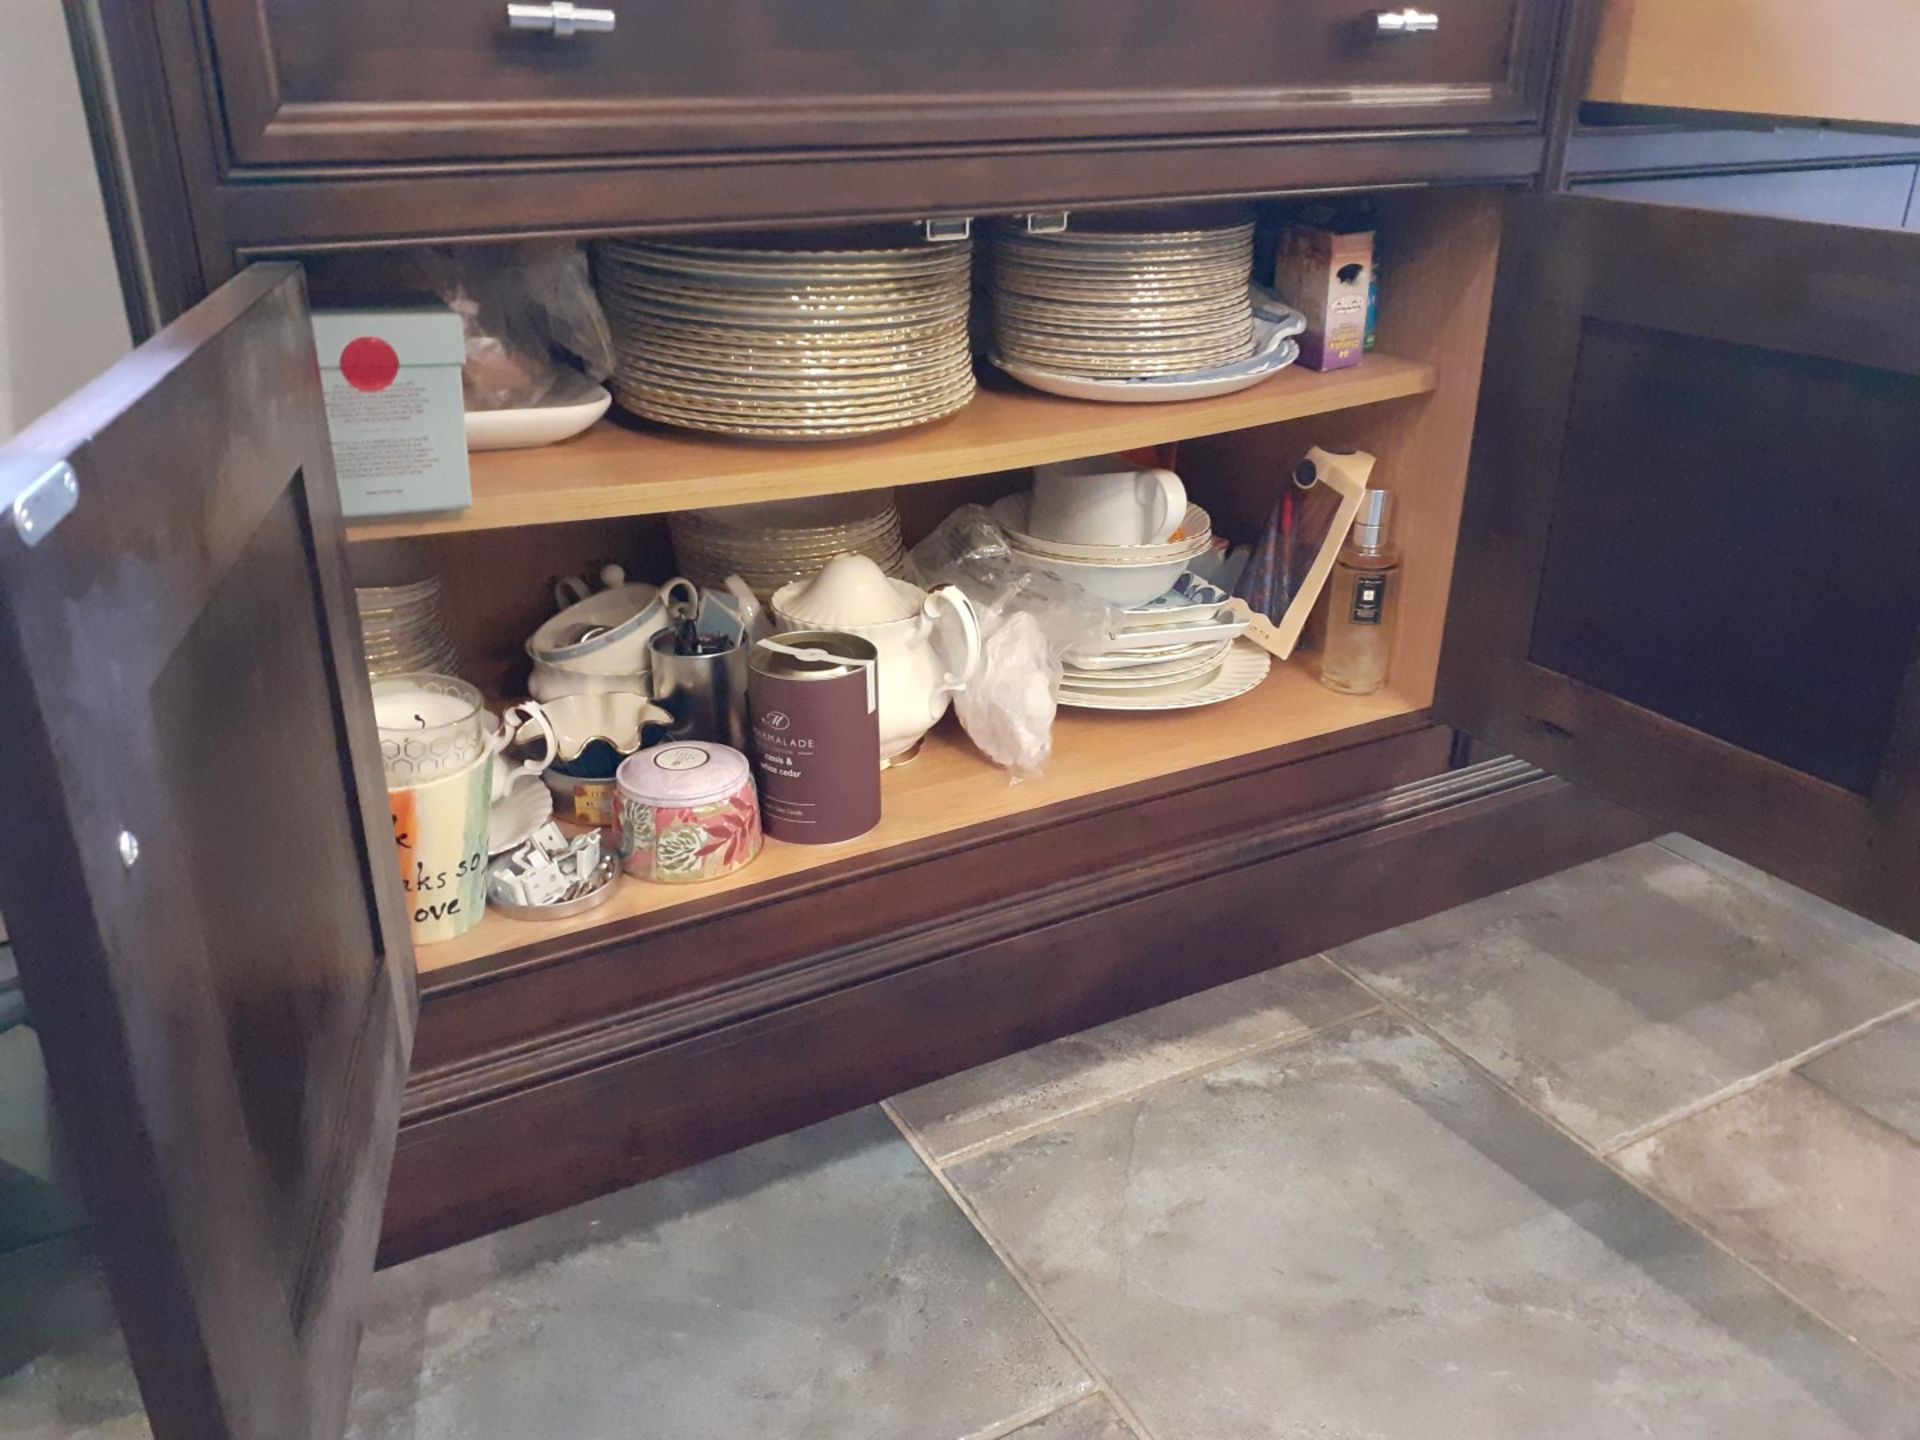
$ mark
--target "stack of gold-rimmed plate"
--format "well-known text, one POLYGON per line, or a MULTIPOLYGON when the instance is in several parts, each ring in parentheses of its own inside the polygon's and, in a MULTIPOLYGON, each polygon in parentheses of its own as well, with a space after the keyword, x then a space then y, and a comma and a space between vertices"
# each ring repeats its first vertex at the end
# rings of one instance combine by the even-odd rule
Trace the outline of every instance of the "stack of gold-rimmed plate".
POLYGON ((891 491, 884 490, 675 513, 668 520, 679 572, 704 588, 720 586, 729 575, 740 575, 764 602, 785 584, 813 576, 838 554, 860 553, 874 560, 888 575, 900 576, 906 562, 900 516, 891 491))
POLYGON ((458 657, 444 617, 441 584, 436 576, 413 582, 355 589, 363 640, 363 653, 370 673, 375 676, 419 672, 450 674, 457 670, 458 657))
POLYGON ((1255 338, 1250 290, 1253 226, 1250 218, 1231 213, 1198 223, 1110 220, 1056 234, 996 233, 993 242, 991 286, 997 358, 1057 374, 1119 379, 1203 372, 1246 359, 1253 353, 1255 338))
POLYGON ((886 431, 938 419, 962 407, 975 391, 967 329, 970 293, 970 244, 959 242, 899 244, 817 250, 607 241, 596 247, 596 284, 613 333, 618 363, 608 385, 620 406, 646 417, 689 428, 770 439, 826 439, 886 431))

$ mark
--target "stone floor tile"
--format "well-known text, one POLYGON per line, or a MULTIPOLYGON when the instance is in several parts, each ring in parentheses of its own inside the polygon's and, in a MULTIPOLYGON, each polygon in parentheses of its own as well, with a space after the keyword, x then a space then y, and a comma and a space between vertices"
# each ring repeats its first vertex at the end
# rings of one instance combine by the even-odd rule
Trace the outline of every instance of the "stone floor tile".
POLYGON ((1103 1396, 1095 1395, 1074 1403, 1045 1417, 1007 1432, 1003 1440, 1137 1440, 1136 1436, 1103 1396))
POLYGON ((133 1440, 150 1435, 144 1408, 103 1276, 84 1235, 73 1236, 0 1255, 0 1435, 10 1440, 133 1440))
POLYGON ((1571 1131, 1603 1151, 1628 1142, 1675 1115, 1920 996, 1920 977, 1885 963, 1797 910, 1650 843, 1342 948, 1331 957, 1426 1023, 1571 1131))
POLYGON ((1607 1440, 1666 1435, 1698 1440, 1883 1440, 1920 1435, 1920 1405, 1889 1373, 1424 1035, 1376 1016, 1096 1110, 951 1167, 950 1177, 1155 1440, 1249 1440, 1317 1436, 1402 1440, 1607 1440))
POLYGON ((889 1440, 966 1435, 1088 1391, 1092 1384, 997 1258, 882 1113, 870 1108, 382 1273, 362 1350, 353 1434, 366 1440, 572 1440, 641 1433, 691 1440, 778 1436, 785 1440, 889 1440))
POLYGON ((1820 1086, 1793 1074, 1778 1078, 1676 1124, 1618 1153, 1622 1167, 1812 1308, 1904 1372, 1920 1379, 1920 1147, 1820 1086))
POLYGON ((1920 1145, 1920 1012, 1877 1027, 1838 1046, 1800 1068, 1797 1073, 1920 1145))
POLYGON ((1861 948, 1920 973, 1920 944, 1870 921, 1687 836, 1673 832, 1657 842, 1668 849, 1787 906, 1829 928, 1861 948))
POLYGON ((1167 1078, 1361 1014, 1378 1002, 1317 955, 1197 994, 937 1081, 894 1098, 893 1109, 935 1157, 944 1159, 1167 1078))

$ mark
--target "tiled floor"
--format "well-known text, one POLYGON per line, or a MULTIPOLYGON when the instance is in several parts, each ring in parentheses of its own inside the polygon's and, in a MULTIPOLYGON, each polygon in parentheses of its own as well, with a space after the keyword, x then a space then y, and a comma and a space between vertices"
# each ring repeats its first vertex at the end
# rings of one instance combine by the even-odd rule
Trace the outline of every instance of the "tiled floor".
MULTIPOLYGON (((889 1103, 381 1275, 361 1369, 354 1433, 369 1440, 585 1440, 616 1436, 1076 1440, 1522 1440, 1649 1436, 1781 1440, 1920 1436, 1920 949, 1680 840, 1641 848, 1404 929, 955 1077, 889 1103)), ((81 1293, 53 1327, 54 1356, 20 1366, 1 1325, 0 1437, 137 1434, 124 1384, 116 1388, 95 1306, 81 1293)))

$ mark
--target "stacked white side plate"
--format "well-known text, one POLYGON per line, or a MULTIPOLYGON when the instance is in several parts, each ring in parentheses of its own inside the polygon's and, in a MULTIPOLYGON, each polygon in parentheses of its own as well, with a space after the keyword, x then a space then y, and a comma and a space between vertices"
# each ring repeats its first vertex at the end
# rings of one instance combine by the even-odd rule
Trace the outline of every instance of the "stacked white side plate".
POLYGON ((1177 710, 1219 703, 1250 691, 1267 675, 1270 662, 1265 650, 1236 639, 1247 626, 1226 609, 1227 594, 1188 571, 1164 596, 1127 612, 1123 623, 1105 644, 1073 650, 1066 655, 1059 703, 1073 708, 1144 711, 1177 710))
POLYGON ((668 521, 680 573, 706 589, 721 586, 728 575, 740 575, 764 603, 782 586, 814 575, 837 554, 860 553, 874 560, 889 576, 900 576, 907 562, 899 513, 890 490, 875 491, 676 513, 668 521))
POLYGON ((441 585, 437 577, 399 585, 356 588, 356 593, 365 659, 370 673, 375 676, 421 672, 452 674, 458 670, 458 657, 444 618, 441 585))
POLYGON ((696 429, 771 439, 826 439, 880 432, 930 421, 960 409, 975 391, 968 334, 971 247, 963 242, 810 250, 607 241, 595 247, 596 285, 613 334, 618 363, 608 385, 622 407, 649 418, 696 429))
POLYGON ((996 353, 1005 363, 1050 374, 1113 380, 1204 372, 1245 360, 1254 353, 1255 335, 1249 286, 1254 224, 1237 219, 1200 228, 1088 228, 1041 236, 1003 230, 994 236, 991 279, 996 353))

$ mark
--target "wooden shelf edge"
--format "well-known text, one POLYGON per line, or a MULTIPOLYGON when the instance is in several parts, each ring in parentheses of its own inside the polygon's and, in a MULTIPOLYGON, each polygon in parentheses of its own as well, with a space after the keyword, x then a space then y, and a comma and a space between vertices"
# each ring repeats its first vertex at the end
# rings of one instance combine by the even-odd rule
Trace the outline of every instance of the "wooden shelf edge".
POLYGON ((601 422, 577 439, 538 449, 476 453, 472 458, 474 503, 460 512, 355 522, 348 538, 365 541, 655 514, 698 506, 730 505, 932 482, 1263 426, 1428 393, 1437 385, 1437 370, 1428 364, 1376 352, 1352 369, 1320 373, 1297 366, 1236 395, 1165 404, 1113 405, 1051 397, 993 380, 961 412, 942 422, 892 436, 821 444, 785 444, 729 440, 625 420, 601 422))
POLYGON ((951 716, 931 734, 919 759, 885 776, 882 825, 843 846, 813 847, 769 843, 758 860, 732 875, 696 886, 651 885, 621 877, 618 893, 603 907, 571 919, 544 923, 507 920, 491 912, 468 934, 417 950, 417 963, 424 983, 430 976, 597 932, 648 924, 680 912, 698 916, 708 901, 764 886, 790 887, 842 863, 896 852, 983 824, 1022 824, 1027 817, 1061 805, 1300 744, 1345 736, 1356 741, 1379 721, 1411 721, 1425 708, 1394 687, 1363 697, 1339 696, 1321 687, 1303 664, 1284 663, 1250 694, 1218 706, 1182 712, 1131 715, 1063 712, 1056 727, 1054 754, 1043 777, 1014 784, 965 739, 951 716))

